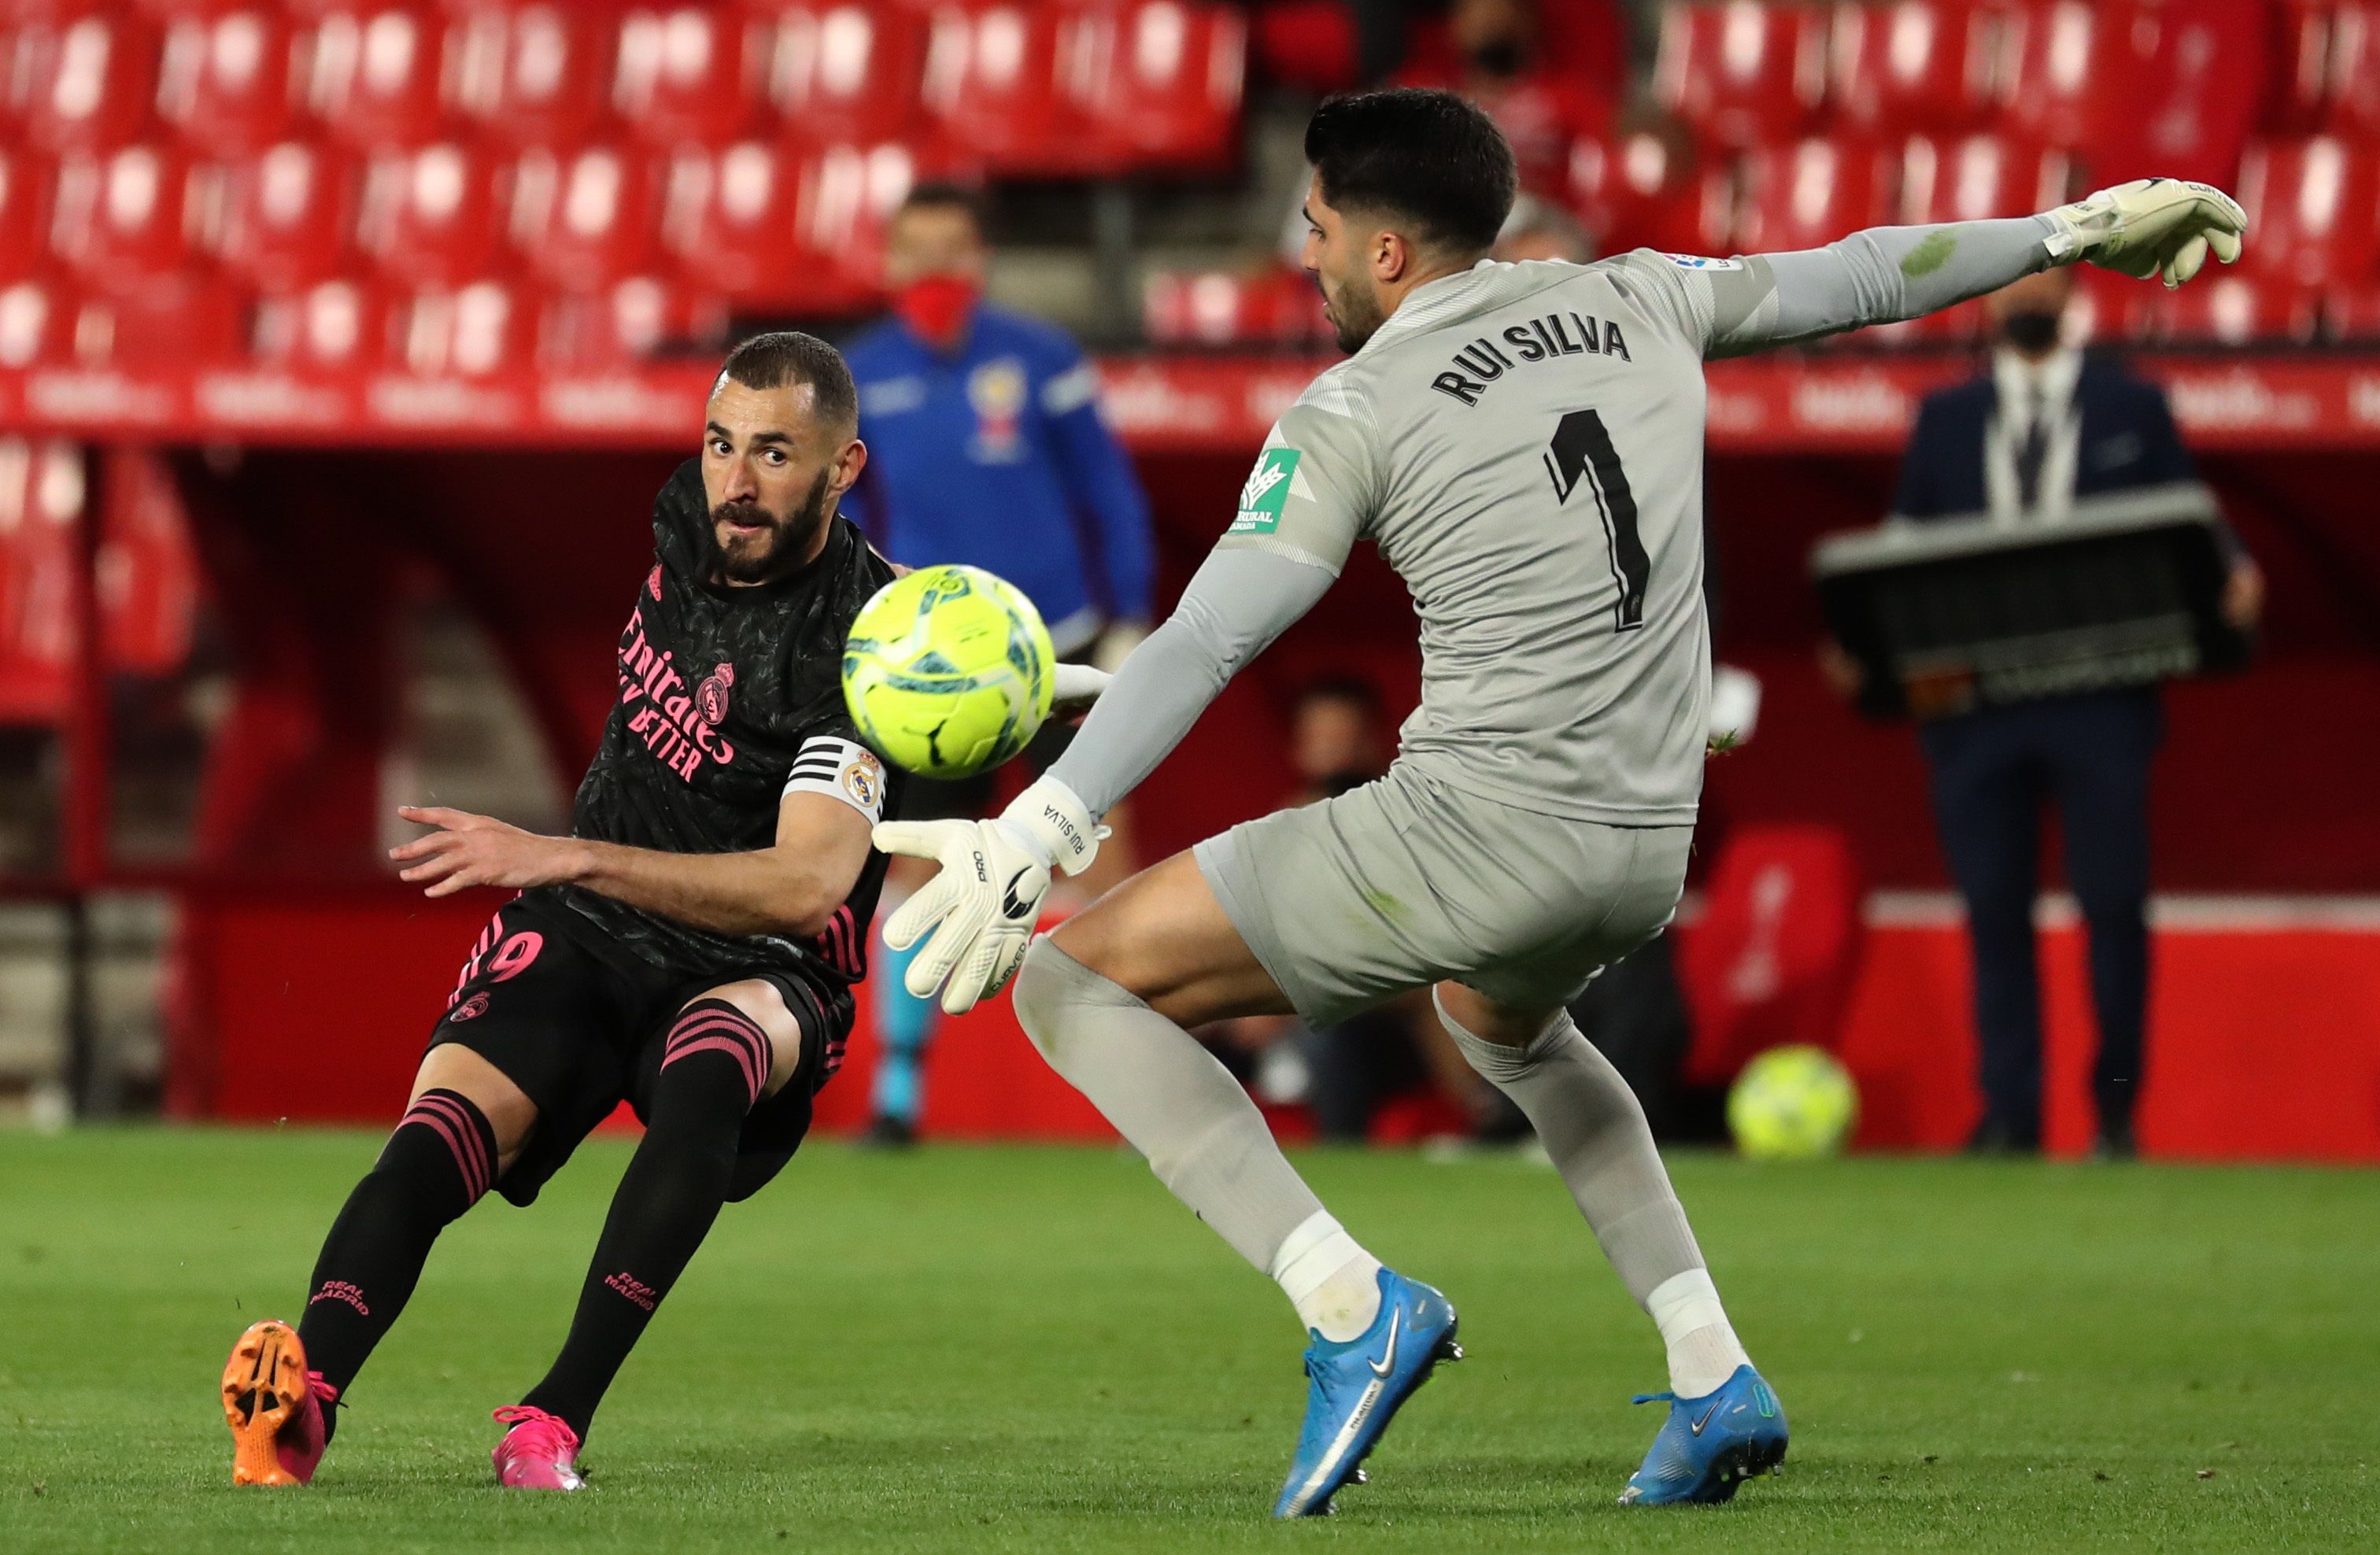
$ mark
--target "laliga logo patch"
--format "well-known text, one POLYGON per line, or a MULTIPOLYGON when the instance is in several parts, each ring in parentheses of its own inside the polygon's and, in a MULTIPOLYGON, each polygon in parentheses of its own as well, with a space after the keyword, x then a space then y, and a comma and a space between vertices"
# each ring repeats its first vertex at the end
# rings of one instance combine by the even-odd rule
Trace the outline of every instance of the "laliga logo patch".
POLYGON ((651 570, 646 582, 646 587, 650 595, 656 602, 662 599, 662 568, 656 565, 651 570))
POLYGON ((872 754, 863 753, 845 765, 841 773, 840 781, 846 793, 864 809, 874 811, 881 802, 883 777, 881 766, 872 754))
POLYGON ((489 995, 483 991, 473 995, 456 1007, 448 1016, 452 1022, 461 1022, 474 1019, 485 1013, 490 1003, 489 995))
POLYGON ((1665 252, 1663 256, 1681 268, 1704 271, 1737 271, 1744 268, 1743 261, 1736 259, 1723 259, 1670 252, 1665 252))
POLYGON ((698 687, 696 697, 698 710, 707 723, 715 726, 723 721, 729 707, 729 690, 735 683, 735 671, 732 663, 722 662, 698 687))

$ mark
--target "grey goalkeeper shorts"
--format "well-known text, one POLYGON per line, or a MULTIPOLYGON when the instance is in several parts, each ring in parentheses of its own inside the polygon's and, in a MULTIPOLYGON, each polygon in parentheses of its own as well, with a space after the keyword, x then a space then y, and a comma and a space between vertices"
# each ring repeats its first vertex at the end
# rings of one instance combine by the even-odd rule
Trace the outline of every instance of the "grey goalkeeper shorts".
POLYGON ((1452 788, 1399 764, 1386 776, 1342 796, 1241 825, 1196 845, 1194 857, 1235 928, 1305 1021, 1325 1027, 1398 993, 1451 978, 1512 1009, 1549 1011, 1574 999, 1601 969, 1651 939, 1669 922, 1682 893, 1693 827, 1621 827, 1539 815, 1452 788))

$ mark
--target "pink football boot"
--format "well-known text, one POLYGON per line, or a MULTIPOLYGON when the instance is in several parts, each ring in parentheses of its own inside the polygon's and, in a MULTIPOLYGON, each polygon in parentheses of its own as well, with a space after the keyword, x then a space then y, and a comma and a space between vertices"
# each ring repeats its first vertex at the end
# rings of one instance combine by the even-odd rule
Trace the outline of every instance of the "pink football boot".
POLYGON ((494 1410, 492 1417, 512 1427, 491 1455, 501 1484, 507 1488, 571 1491, 583 1488, 584 1480, 575 1465, 581 1439, 562 1418, 533 1406, 515 1405, 494 1410))
POLYGON ((300 1485, 310 1483, 324 1452, 327 1437, 325 1412, 334 1404, 337 1394, 317 1372, 307 1369, 305 1352, 294 1330, 276 1319, 253 1324, 240 1338, 226 1364, 221 1390, 227 1421, 235 1437, 234 1484, 300 1485))

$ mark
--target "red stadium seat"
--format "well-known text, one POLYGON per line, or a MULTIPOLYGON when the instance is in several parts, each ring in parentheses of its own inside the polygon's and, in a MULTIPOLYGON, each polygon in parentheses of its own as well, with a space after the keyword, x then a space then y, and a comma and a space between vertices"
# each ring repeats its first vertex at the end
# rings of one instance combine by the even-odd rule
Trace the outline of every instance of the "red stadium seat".
POLYGON ((532 358, 537 320, 537 299, 504 282, 482 279, 451 289, 427 290, 402 299, 395 309, 390 363, 422 377, 476 377, 525 364, 532 358))
POLYGON ((1790 140, 1806 125, 1817 108, 1824 90, 1827 63, 1823 15, 1809 5, 1743 0, 1683 0, 1662 9, 1654 91, 1662 105, 1688 121, 1705 137, 1731 147, 1790 140))
POLYGON ((361 178, 354 155, 333 143, 291 140, 221 169, 219 252, 228 267, 267 291, 291 291, 330 279, 348 268, 361 178))
POLYGON ((20 279, 39 270, 46 261, 51 226, 55 172, 46 160, 30 151, 0 144, 0 283, 20 279))
POLYGON ((298 41, 282 10, 268 5, 242 5, 219 11, 176 17, 166 30, 159 78, 158 101, 162 114, 188 141, 215 153, 255 152, 285 137, 298 111, 300 80, 292 69, 298 41))
POLYGON ((565 292, 594 292, 652 269, 658 258, 661 176, 648 149, 597 146, 562 156, 540 150, 526 153, 516 170, 513 203, 513 240, 540 276, 565 292))
POLYGON ((2326 77, 2325 124, 2345 134, 2365 137, 2380 134, 2380 0, 2347 0, 2332 7, 2326 77))
POLYGON ((58 176, 55 231, 59 251, 92 286, 115 292, 139 291, 189 270, 196 260, 190 169, 179 149, 164 143, 127 147, 104 157, 77 155, 62 164, 58 176))
POLYGON ((554 368, 600 368, 645 358, 693 340, 714 341, 725 327, 724 315, 714 317, 699 301, 655 276, 632 277, 601 292, 553 297, 547 304, 540 327, 539 358, 554 368))
POLYGON ((76 522, 81 513, 84 486, 80 450, 63 443, 42 443, 13 436, 0 438, 0 725, 44 725, 57 721, 68 704, 75 642, 71 607, 78 541, 76 522))
POLYGON ((2252 147, 2243 159, 2239 191, 2251 224, 2242 266, 2292 286, 2319 287, 2372 281, 2380 254, 2380 152, 2329 136, 2271 143, 2252 147))
POLYGON ((1892 168, 1889 154, 1869 142, 1812 139, 1786 147, 1762 148, 1744 159, 1742 211, 1736 244, 1748 253, 1822 247, 1856 230, 1886 222, 1892 168))
POLYGON ((1098 38, 1090 18, 1071 6, 994 0, 985 5, 943 4, 935 8, 923 86, 924 102, 945 153, 1000 174, 1050 176, 1080 176, 1115 166, 1115 152, 1098 137, 1089 115, 1091 95, 1087 81, 1098 38))
POLYGON ((243 345, 246 298, 204 272, 185 271, 143 286, 84 298, 75 326, 75 355, 81 362, 139 370, 187 368, 191 362, 235 358, 243 345))
POLYGON ((1177 0, 1124 0, 1093 19, 1095 115, 1102 137, 1119 161, 1140 169, 1196 171, 1224 168, 1236 157, 1246 71, 1246 23, 1239 14, 1224 6, 1177 0))
POLYGON ((257 305, 250 346, 252 356, 262 364, 302 369, 354 371, 378 364, 385 346, 389 309, 385 297, 354 279, 334 279, 288 293, 265 295, 257 305))
POLYGON ((18 370, 66 361, 72 357, 74 325, 79 303, 56 281, 48 277, 28 277, 0 287, 0 369, 18 370))
POLYGON ((2072 150, 2090 146, 2107 127, 2103 108, 2113 94, 2113 84, 2128 79, 2130 29, 2136 7, 2131 0, 2043 0, 2012 9, 2010 15, 2004 123, 2010 135, 2040 144, 2072 150))
POLYGON ((768 28, 761 18, 714 6, 641 6, 628 13, 620 31, 616 102, 633 134, 662 148, 689 144, 718 146, 734 140, 754 128, 763 99, 762 74, 767 66, 768 28))
POLYGON ((1732 243, 1734 217, 1732 179, 1724 166, 1701 167, 1682 136, 1673 140, 1649 131, 1621 137, 1583 139, 1573 149, 1569 184, 1571 203, 1603 251, 1612 252, 1638 247, 1682 252, 1706 251, 1732 243))
POLYGON ((2158 301, 2167 295, 2160 286, 2091 266, 2078 271, 2078 284, 2070 312, 2069 329, 2073 339, 2086 343, 2131 343, 2145 339, 2155 330, 2158 301))
POLYGON ((1333 334, 1321 310, 1321 299, 1309 276, 1281 266, 1257 275, 1223 272, 1160 272, 1151 276, 1144 295, 1144 328, 1152 344, 1163 346, 1247 347, 1302 350, 1330 342, 1333 334))
POLYGON ((834 148, 806 157, 755 140, 710 153, 682 153, 670 173, 667 233, 681 273, 695 290, 744 309, 840 313, 864 306, 875 296, 884 223, 913 183, 915 166, 905 147, 834 148))
POLYGON ((579 0, 572 5, 527 0, 522 3, 484 3, 460 22, 460 101, 464 111, 495 135, 522 145, 573 146, 584 141, 605 118, 616 68, 622 19, 617 6, 607 0, 579 0))
POLYGON ((2206 275, 2170 294, 2158 287, 2142 287, 2149 298, 2147 333, 2151 338, 2178 344, 2240 346, 2258 344, 2310 342, 2316 334, 2317 309, 2315 294, 2256 276, 2228 271, 2206 275))
POLYGON ((444 142, 377 159, 369 167, 363 188, 359 230, 363 245, 385 274, 405 285, 419 287, 453 287, 500 267, 505 256, 502 246, 504 171, 477 147, 444 142))
POLYGON ((2333 56, 2340 0, 2277 0, 2278 35, 2265 122, 2268 128, 2283 132, 2310 132, 2322 128, 2332 111, 2334 87, 2333 56))
POLYGON ((1951 140, 1912 136, 1903 146, 1898 219, 1904 223, 1924 224, 2031 214, 2062 203, 2071 197, 2072 159, 2064 152, 2032 149, 1995 135, 1978 135, 1951 140))
POLYGON ((767 91, 789 139, 805 144, 870 143, 906 139, 918 129, 927 30, 924 12, 909 6, 866 4, 856 0, 809 0, 764 8, 775 24, 767 91))
POLYGON ((34 142, 50 148, 102 152, 123 146, 148 128, 156 93, 159 50, 154 26, 135 14, 103 5, 76 3, 27 20, 18 30, 14 61, 17 89, 21 91, 26 133, 34 142))
POLYGON ((1828 94, 1830 105, 1842 123, 1878 137, 1900 137, 1913 133, 1956 133, 1977 127, 1994 109, 1998 42, 2005 13, 1982 0, 1893 0, 1892 4, 1841 3, 1832 15, 1828 94))
POLYGON ((348 4, 332 6, 317 25, 310 95, 313 110, 338 136, 373 151, 418 146, 440 136, 447 128, 446 61, 449 35, 446 18, 435 7, 418 3, 348 4))

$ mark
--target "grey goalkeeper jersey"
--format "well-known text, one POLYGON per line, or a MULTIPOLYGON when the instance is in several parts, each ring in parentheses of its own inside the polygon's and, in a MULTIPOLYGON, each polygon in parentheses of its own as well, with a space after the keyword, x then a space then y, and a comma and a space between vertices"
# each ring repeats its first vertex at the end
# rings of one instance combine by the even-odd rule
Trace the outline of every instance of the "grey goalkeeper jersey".
POLYGON ((2047 266, 2055 224, 2039 217, 1863 232, 1823 249, 1723 260, 1635 251, 1592 264, 1489 262, 1417 287, 1355 355, 1319 376, 1274 428, 1243 490, 1235 516, 1171 620, 1131 655, 1053 775, 1100 814, 1169 752, 1224 680, 1320 597, 1358 540, 1371 540, 1408 587, 1420 620, 1424 694, 1401 734, 1401 760, 1451 787, 1542 814, 1629 826, 1691 823, 1696 814, 1707 727, 1710 662, 1702 588, 1704 359, 1932 311, 2047 266))
POLYGON ((1402 759, 1439 782, 1537 812, 1616 824, 1688 823, 1695 817, 1707 724, 1709 648, 1702 596, 1703 364, 1713 317, 1707 294, 1671 259, 1642 250, 1585 267, 1557 262, 1490 263, 1417 291, 1357 354, 1319 377, 1269 434, 1221 547, 1266 549, 1338 573, 1355 541, 1369 539, 1408 587, 1420 620, 1423 698, 1400 735, 1402 759))

